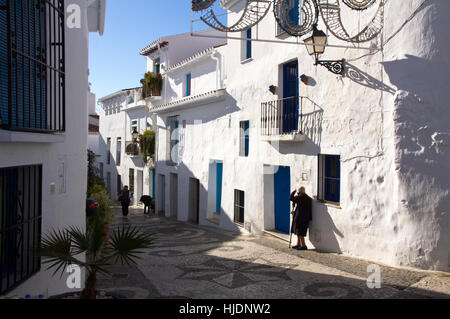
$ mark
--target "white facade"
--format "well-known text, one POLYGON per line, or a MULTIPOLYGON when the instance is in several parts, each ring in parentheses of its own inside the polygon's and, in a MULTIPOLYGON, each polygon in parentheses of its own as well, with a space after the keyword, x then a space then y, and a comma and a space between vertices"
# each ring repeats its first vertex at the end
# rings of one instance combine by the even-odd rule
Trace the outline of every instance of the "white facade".
MULTIPOLYGON (((256 234, 276 228, 275 205, 274 168, 288 167, 291 190, 305 185, 308 194, 314 198, 313 217, 307 245, 322 251, 336 252, 394 265, 449 271, 450 230, 449 203, 449 110, 446 106, 449 99, 445 78, 449 72, 446 53, 450 43, 446 28, 446 17, 450 4, 444 0, 426 1, 413 0, 407 4, 397 1, 386 2, 382 35, 363 46, 373 50, 328 47, 321 59, 346 59, 344 76, 334 75, 322 66, 314 66, 314 60, 301 45, 252 42, 252 55, 250 59, 245 58, 243 41, 229 40, 225 46, 195 55, 163 71, 165 97, 161 100, 148 100, 149 109, 158 116, 156 209, 181 220, 193 220, 191 199, 195 197, 195 177, 199 182, 199 220, 201 224, 216 225, 226 229, 242 230, 241 225, 234 222, 235 189, 245 193, 245 228, 256 234), (305 74, 309 80, 307 84, 299 81, 298 94, 303 97, 302 134, 272 135, 268 137, 262 130, 262 103, 283 99, 283 64, 298 60, 298 75, 305 74), (320 155, 339 156, 340 178, 339 202, 324 202, 318 188, 324 179, 319 171, 320 155), (240 125, 241 121, 250 121, 248 157, 240 156, 240 125), (216 209, 216 167, 223 166, 221 212, 216 209), (176 165, 167 165, 168 149, 177 147, 176 165), (185 97, 186 76, 192 73, 191 97, 185 97), (171 138, 179 143, 170 143, 170 124, 177 123, 171 138), (267 89, 272 85, 277 86, 275 96, 267 89)), ((270 13, 257 25, 260 38, 276 40, 276 21, 270 13)), ((175 49, 169 44, 148 55, 148 69, 152 70, 152 61, 175 49)), ((342 18, 347 24, 358 20, 358 13, 344 9, 342 18)), ((229 13, 229 24, 243 13, 237 6, 229 13)), ((350 44, 329 36, 329 44, 346 46, 350 44)), ((200 52, 206 48, 200 47, 195 52, 200 52)), ((320 20, 319 28, 325 30, 320 20)))
MULTIPOLYGON (((41 205, 42 213, 41 230, 42 236, 53 229, 62 229, 70 224, 84 229, 86 224, 85 215, 87 167, 86 156, 86 150, 88 126, 87 122, 88 98, 88 46, 89 31, 96 32, 103 28, 103 23, 98 22, 104 19, 105 1, 92 1, 91 6, 102 4, 102 10, 93 10, 87 7, 87 1, 81 0, 65 1, 65 10, 70 5, 78 5, 81 9, 80 28, 73 28, 65 23, 65 114, 66 124, 64 132, 49 134, 30 133, 7 130, 0 130, 0 168, 36 165, 42 165, 42 185, 41 205), (88 24, 87 13, 90 9, 92 14, 88 24)), ((12 290, 7 291, 6 295, 24 297, 28 294, 33 296, 41 294, 46 297, 71 291, 66 282, 68 274, 61 276, 52 276, 54 269, 47 271, 47 265, 41 264, 40 271, 25 280, 12 290)), ((66 12, 66 18, 70 17, 71 10, 66 12)))
POLYGON ((140 88, 133 88, 131 89, 122 90, 100 99, 99 103, 102 107, 100 118, 100 150, 97 162, 104 167, 104 171, 103 176, 106 188, 114 200, 117 200, 121 188, 126 185, 134 189, 133 205, 140 205, 140 196, 145 195, 153 196, 153 186, 152 179, 153 173, 152 160, 146 165, 143 161, 141 153, 137 155, 127 155, 126 148, 128 144, 133 142, 132 133, 135 128, 141 134, 148 129, 153 129, 152 119, 145 105, 140 88), (110 154, 108 162, 108 153, 110 154))

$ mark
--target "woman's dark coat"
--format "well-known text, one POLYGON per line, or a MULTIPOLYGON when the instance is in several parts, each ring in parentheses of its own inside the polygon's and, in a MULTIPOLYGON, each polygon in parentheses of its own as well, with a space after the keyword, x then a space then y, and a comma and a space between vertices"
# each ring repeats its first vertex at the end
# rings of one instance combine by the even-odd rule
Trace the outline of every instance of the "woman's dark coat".
POLYGON ((128 191, 122 190, 120 197, 120 201, 123 207, 124 206, 129 206, 131 201, 130 198, 130 193, 128 189, 128 191))
POLYGON ((293 229, 298 227, 298 225, 302 223, 306 223, 312 221, 312 198, 306 194, 302 194, 298 196, 295 195, 297 191, 293 191, 290 196, 289 200, 296 204, 295 212, 293 218, 293 229))

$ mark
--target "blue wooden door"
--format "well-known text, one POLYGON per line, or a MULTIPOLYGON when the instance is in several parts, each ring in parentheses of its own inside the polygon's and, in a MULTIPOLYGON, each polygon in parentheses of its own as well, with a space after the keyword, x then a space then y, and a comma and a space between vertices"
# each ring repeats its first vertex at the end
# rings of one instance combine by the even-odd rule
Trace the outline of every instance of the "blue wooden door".
POLYGON ((222 191, 222 187, 223 167, 223 163, 219 162, 216 165, 216 212, 221 212, 221 207, 222 191))
POLYGON ((289 199, 291 186, 290 183, 290 167, 279 167, 277 172, 274 176, 274 192, 275 206, 274 204, 275 212, 275 229, 281 232, 289 234, 290 230, 290 203, 289 199))
POLYGON ((283 98, 284 96, 283 105, 283 133, 289 133, 298 131, 299 106, 298 100, 299 93, 298 70, 298 60, 284 64, 283 69, 283 98))

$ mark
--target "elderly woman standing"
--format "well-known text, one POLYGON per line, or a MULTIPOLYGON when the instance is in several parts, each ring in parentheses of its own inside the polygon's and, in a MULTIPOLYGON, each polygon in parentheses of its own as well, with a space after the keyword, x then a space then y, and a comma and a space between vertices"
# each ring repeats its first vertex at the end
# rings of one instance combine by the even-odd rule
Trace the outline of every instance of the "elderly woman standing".
POLYGON ((297 236, 297 245, 292 247, 293 249, 302 250, 306 250, 308 249, 305 243, 305 239, 309 225, 310 221, 312 221, 312 198, 307 195, 304 187, 300 187, 297 191, 292 192, 289 199, 293 202, 294 207, 292 212, 293 216, 293 221, 291 231, 293 233, 297 236))

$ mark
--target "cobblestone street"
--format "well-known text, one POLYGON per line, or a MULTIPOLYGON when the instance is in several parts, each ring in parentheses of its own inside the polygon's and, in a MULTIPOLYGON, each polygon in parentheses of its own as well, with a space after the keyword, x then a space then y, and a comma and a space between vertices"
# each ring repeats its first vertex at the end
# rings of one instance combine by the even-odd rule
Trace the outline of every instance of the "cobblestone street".
POLYGON ((450 298, 450 275, 393 268, 381 265, 381 289, 371 289, 367 288, 368 268, 371 262, 332 254, 319 253, 314 251, 298 251, 289 249, 287 242, 268 236, 257 237, 226 232, 212 228, 185 223, 162 217, 143 215, 143 210, 131 208, 129 218, 120 217, 120 210, 116 209, 117 218, 113 227, 119 227, 123 224, 132 224, 154 234, 156 238, 154 245, 144 253, 137 266, 131 268, 120 266, 111 267, 112 276, 100 276, 98 280, 98 288, 114 295, 119 298, 144 299, 166 299, 181 298, 204 299, 260 299, 361 298, 450 298))

